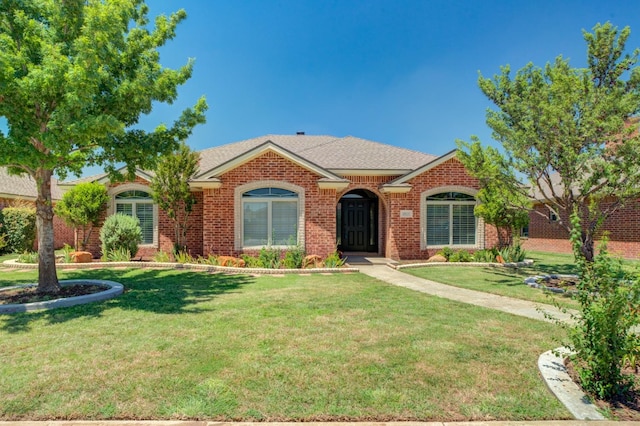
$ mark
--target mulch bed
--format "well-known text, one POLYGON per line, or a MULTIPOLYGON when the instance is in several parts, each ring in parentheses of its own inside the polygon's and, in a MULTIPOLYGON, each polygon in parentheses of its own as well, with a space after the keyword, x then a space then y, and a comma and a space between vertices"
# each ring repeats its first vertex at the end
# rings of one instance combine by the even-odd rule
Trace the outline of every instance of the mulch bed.
POLYGON ((577 290, 578 278, 570 278, 566 277, 564 278, 550 278, 543 280, 542 285, 543 283, 546 287, 553 288, 557 288, 562 289, 568 292, 577 290))
POLYGON ((61 287, 59 292, 54 294, 38 292, 37 287, 24 287, 5 290, 0 289, 0 305, 5 304, 20 304, 38 302, 85 295, 106 291, 109 287, 101 285, 91 284, 74 284, 61 287))
MULTIPOLYGON (((608 417, 622 421, 640 421, 640 374, 633 369, 629 368, 625 368, 622 373, 630 375, 634 378, 635 387, 632 390, 618 399, 610 402, 597 399, 593 396, 590 396, 594 404, 608 417)), ((572 362, 567 359, 565 365, 570 376, 575 383, 579 384, 579 378, 572 362)))

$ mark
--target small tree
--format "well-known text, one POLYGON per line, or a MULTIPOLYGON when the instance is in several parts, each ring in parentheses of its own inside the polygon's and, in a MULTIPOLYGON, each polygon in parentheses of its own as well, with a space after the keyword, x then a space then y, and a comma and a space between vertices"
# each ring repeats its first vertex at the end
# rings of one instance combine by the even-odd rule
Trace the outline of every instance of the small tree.
POLYGON ((85 250, 94 226, 96 226, 98 221, 105 210, 108 200, 108 196, 106 188, 102 185, 96 182, 80 183, 64 194, 62 198, 56 205, 54 210, 57 215, 64 219, 66 223, 76 229, 76 235, 75 248, 85 250), (77 232, 80 228, 82 231, 82 240, 79 244, 77 232))
POLYGON ((493 225, 497 228, 499 243, 500 247, 512 244, 513 235, 519 235, 519 230, 529 223, 530 200, 522 193, 522 187, 515 176, 512 169, 496 149, 489 147, 483 148, 476 137, 472 137, 472 144, 461 141, 456 141, 459 148, 457 157, 463 164, 470 174, 479 180, 481 188, 475 197, 481 202, 474 209, 475 215, 484 219, 485 223, 493 225))
MULTIPOLYGON (((566 218, 576 211, 580 222, 580 255, 589 262, 594 260, 594 240, 603 222, 628 200, 640 197, 640 136, 638 132, 638 120, 633 117, 640 112, 640 69, 636 66, 640 50, 625 55, 625 44, 631 31, 627 26, 620 31, 609 23, 595 25, 593 33, 583 32, 587 47, 588 68, 571 68, 569 61, 560 56, 542 69, 530 64, 520 69, 512 79, 509 66, 502 67, 502 73, 490 79, 479 76, 479 85, 484 94, 496 105, 497 110, 488 110, 487 123, 493 131, 493 137, 502 144, 507 158, 505 163, 527 178, 537 194, 535 198, 560 218, 566 218)), ((560 225, 569 233, 572 227, 568 221, 561 221, 560 225)), ((528 191, 523 186, 520 190, 525 195, 528 191)))
POLYGON ((189 180, 197 171, 199 155, 191 150, 186 144, 182 143, 178 150, 160 159, 151 182, 152 198, 174 223, 174 254, 186 249, 186 237, 189 226, 188 219, 196 202, 189 186, 189 180))

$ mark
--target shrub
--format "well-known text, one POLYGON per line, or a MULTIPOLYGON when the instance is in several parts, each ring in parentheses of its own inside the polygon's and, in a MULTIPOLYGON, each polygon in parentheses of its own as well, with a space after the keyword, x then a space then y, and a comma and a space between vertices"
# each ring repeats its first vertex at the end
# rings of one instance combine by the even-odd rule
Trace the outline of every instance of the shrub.
POLYGON ((441 255, 447 259, 448 262, 450 258, 454 253, 454 250, 449 247, 444 247, 439 251, 438 250, 437 254, 441 255))
POLYGON ((130 254, 129 259, 138 252, 138 246, 142 240, 142 233, 138 219, 133 217, 122 214, 115 214, 107 217, 100 232, 100 239, 102 243, 102 255, 108 257, 113 250, 126 249, 130 254))
POLYGON ((525 251, 521 247, 520 245, 514 245, 512 246, 508 246, 503 248, 499 250, 499 255, 503 258, 504 262, 521 262, 525 259, 526 255, 525 251))
POLYGON ((459 250, 450 255, 449 260, 451 262, 471 262, 473 259, 471 253, 465 250, 459 250))
POLYGON ((303 261, 306 254, 304 249, 300 246, 295 246, 287 249, 284 258, 283 263, 285 268, 290 269, 297 269, 302 268, 303 261))
POLYGON ((17 259, 17 262, 22 263, 26 263, 33 264, 38 263, 39 259, 38 253, 33 251, 25 251, 25 252, 19 255, 17 259))
POLYGON ((260 251, 258 256, 261 266, 262 267, 270 269, 279 269, 281 261, 280 260, 281 254, 280 250, 272 247, 268 248, 264 246, 260 251))
POLYGON ((71 246, 66 243, 65 243, 62 249, 62 262, 65 263, 72 263, 74 260, 71 255, 71 253, 75 250, 71 246))
POLYGON ((0 253, 1 255, 4 251, 4 247, 5 248, 7 244, 5 235, 1 233, 1 227, 0 229, 0 253))
POLYGON ((484 250, 479 250, 474 253, 473 256, 474 261, 479 262, 485 262, 489 263, 497 261, 496 260, 497 250, 488 250, 482 249, 484 250))
POLYGON ((119 247, 121 248, 116 248, 109 251, 107 255, 107 261, 114 262, 127 262, 131 260, 130 251, 124 247, 119 247))
POLYGON ((637 275, 632 277, 625 275, 620 261, 609 256, 604 238, 599 251, 592 262, 587 261, 581 251, 581 229, 578 216, 574 213, 571 218, 572 226, 571 239, 580 279, 574 296, 580 304, 580 314, 572 315, 573 323, 555 321, 567 329, 570 343, 566 345, 576 353, 572 357, 583 389, 601 399, 612 401, 618 399, 630 389, 633 384, 632 378, 622 373, 624 362, 638 350, 639 338, 633 331, 639 322, 638 314, 640 307, 640 279, 637 275))
POLYGON ((256 257, 245 254, 241 254, 241 259, 245 261, 245 266, 248 268, 259 268, 263 267, 263 265, 261 261, 256 257))
POLYGON ((194 263, 194 258, 187 252, 183 251, 179 251, 174 254, 175 260, 178 263, 184 264, 189 263, 194 263))
POLYGON ((3 210, 3 233, 6 239, 6 251, 14 253, 20 253, 32 250, 35 242, 36 234, 36 213, 35 208, 25 207, 8 207, 3 210))
POLYGON ((160 250, 154 254, 153 259, 155 262, 162 263, 166 263, 171 261, 170 254, 162 250, 160 250))
POLYGON ((346 261, 346 258, 341 258, 338 252, 334 252, 328 256, 327 257, 324 261, 324 266, 328 268, 335 268, 342 267, 346 261))

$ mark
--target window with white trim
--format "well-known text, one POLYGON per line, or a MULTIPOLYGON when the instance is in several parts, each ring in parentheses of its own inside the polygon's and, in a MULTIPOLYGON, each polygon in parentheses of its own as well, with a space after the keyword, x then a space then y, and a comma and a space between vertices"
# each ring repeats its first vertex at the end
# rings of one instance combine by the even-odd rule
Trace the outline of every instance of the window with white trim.
POLYGON ((242 221, 243 227, 242 246, 247 247, 258 247, 274 245, 285 245, 298 244, 298 194, 292 191, 275 187, 266 187, 252 190, 242 193, 242 221))
POLYGON ((471 246, 476 245, 477 235, 477 220, 474 214, 474 208, 476 204, 476 200, 473 196, 459 192, 444 192, 426 196, 426 242, 427 246, 471 246))
POLYGON ((138 190, 126 190, 115 195, 114 199, 115 203, 115 213, 119 213, 138 218, 142 232, 142 244, 153 244, 154 240, 155 218, 153 205, 153 201, 150 194, 144 191, 138 190))

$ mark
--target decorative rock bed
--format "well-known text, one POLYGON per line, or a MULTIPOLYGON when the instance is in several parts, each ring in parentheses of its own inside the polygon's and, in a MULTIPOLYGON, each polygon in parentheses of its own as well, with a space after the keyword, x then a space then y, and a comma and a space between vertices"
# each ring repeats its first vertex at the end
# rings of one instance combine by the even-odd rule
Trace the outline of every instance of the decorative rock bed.
POLYGON ((524 281, 528 286, 549 291, 556 293, 570 293, 574 290, 567 290, 567 287, 575 287, 575 285, 572 286, 552 285, 547 284, 552 280, 574 283, 578 280, 578 275, 550 274, 548 275, 539 275, 527 277, 524 281))
MULTIPOLYGON (((31 311, 67 307, 110 299, 115 297, 123 293, 124 289, 123 285, 113 281, 89 279, 77 279, 75 280, 61 280, 59 285, 63 286, 83 284, 90 285, 98 285, 108 287, 106 290, 91 294, 31 303, 17 304, 10 304, 0 305, 0 314, 8 314, 31 311)), ((34 287, 38 284, 28 284, 19 286, 3 287, 0 291, 26 287, 34 287)))

